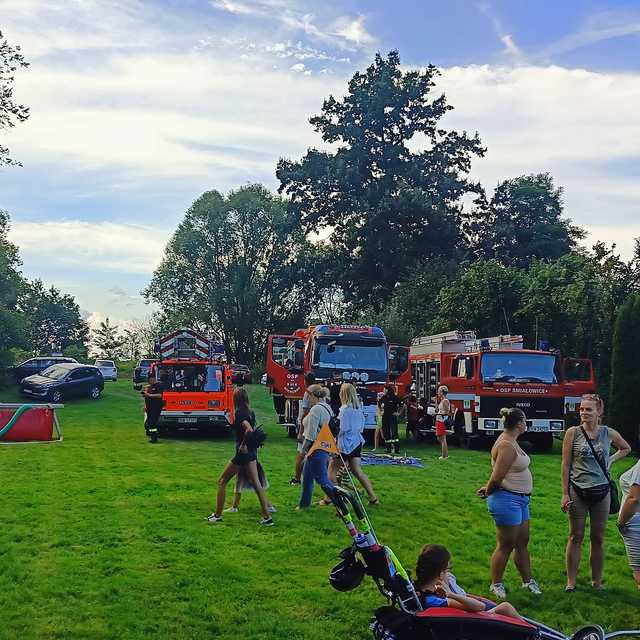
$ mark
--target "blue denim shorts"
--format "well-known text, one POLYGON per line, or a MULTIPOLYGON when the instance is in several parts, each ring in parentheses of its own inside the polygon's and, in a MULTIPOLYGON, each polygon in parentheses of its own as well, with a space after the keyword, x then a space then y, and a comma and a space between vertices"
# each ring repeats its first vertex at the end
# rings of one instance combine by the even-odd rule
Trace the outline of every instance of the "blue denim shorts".
POLYGON ((505 526, 517 526, 530 519, 529 506, 530 500, 530 496, 519 495, 500 489, 488 496, 487 501, 488 510, 493 518, 496 525, 505 526))

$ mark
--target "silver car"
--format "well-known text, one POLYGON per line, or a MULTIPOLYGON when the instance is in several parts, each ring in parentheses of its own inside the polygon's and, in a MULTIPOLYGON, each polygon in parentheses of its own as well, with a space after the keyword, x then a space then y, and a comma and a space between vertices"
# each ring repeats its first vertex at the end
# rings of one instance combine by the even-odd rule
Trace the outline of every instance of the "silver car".
POLYGON ((98 368, 102 374, 105 381, 109 380, 113 381, 117 381, 118 371, 115 362, 111 360, 104 360, 100 359, 95 361, 94 366, 98 368))

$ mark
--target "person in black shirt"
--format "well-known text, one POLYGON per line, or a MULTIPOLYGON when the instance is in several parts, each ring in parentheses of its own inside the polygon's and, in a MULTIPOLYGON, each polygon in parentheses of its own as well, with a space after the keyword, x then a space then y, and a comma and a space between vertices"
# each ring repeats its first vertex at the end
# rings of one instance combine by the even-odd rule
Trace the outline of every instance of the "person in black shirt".
POLYGON ((386 443, 387 453, 392 453, 392 448, 394 453, 399 453, 398 422, 398 414, 402 404, 401 399, 396 395, 394 385, 388 383, 385 394, 378 400, 378 405, 382 410, 382 425, 384 438, 386 443))
POLYGON ((255 428, 255 415, 250 408, 246 389, 240 387, 234 391, 234 402, 235 410, 233 426, 236 441, 234 457, 228 462, 218 480, 218 485, 216 509, 207 519, 209 523, 216 523, 222 520, 222 514, 224 507, 226 495, 226 487, 228 483, 238 472, 241 467, 243 472, 253 485, 260 502, 263 517, 259 524, 271 527, 274 523, 269 511, 270 504, 260 481, 257 465, 257 449, 249 447, 246 442, 249 435, 255 428))
POLYGON ((145 403, 145 419, 144 424, 146 433, 151 443, 156 443, 158 439, 158 425, 163 406, 163 402, 162 393, 169 388, 168 380, 166 375, 162 375, 157 382, 154 374, 150 374, 148 383, 143 392, 145 403))

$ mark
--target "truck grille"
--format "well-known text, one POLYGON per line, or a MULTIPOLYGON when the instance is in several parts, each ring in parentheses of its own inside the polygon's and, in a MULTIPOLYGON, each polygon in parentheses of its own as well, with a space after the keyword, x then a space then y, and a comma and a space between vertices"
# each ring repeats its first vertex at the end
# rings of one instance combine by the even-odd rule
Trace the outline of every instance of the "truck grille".
POLYGON ((522 409, 528 419, 561 418, 564 414, 564 398, 550 398, 526 396, 492 397, 488 397, 482 396, 480 404, 480 417, 492 418, 491 417, 499 417, 501 408, 511 408, 516 407, 522 409))

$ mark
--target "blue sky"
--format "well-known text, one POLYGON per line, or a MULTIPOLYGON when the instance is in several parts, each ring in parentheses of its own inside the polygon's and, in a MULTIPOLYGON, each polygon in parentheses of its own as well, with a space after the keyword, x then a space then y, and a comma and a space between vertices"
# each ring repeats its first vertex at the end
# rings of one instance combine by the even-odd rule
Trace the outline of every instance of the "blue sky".
POLYGON ((549 170, 565 189, 566 214, 590 232, 589 240, 616 242, 623 255, 630 256, 633 238, 640 236, 639 196, 640 150, 640 5, 636 2, 465 1, 326 0, 322 3, 299 0, 185 0, 104 2, 100 0, 1 0, 0 27, 11 43, 20 43, 32 67, 17 76, 15 96, 31 107, 32 119, 2 137, 24 167, 0 169, 0 206, 13 216, 12 239, 20 246, 25 272, 74 294, 92 322, 108 316, 121 323, 150 313, 139 295, 188 205, 205 189, 228 190, 256 180, 276 189, 274 169, 279 156, 298 157, 320 141, 307 122, 329 94, 344 95, 347 79, 370 62, 376 52, 397 48, 407 68, 434 63, 443 71, 438 87, 456 108, 447 118, 447 126, 479 132, 489 152, 473 165, 473 173, 489 190, 506 177, 549 170))

